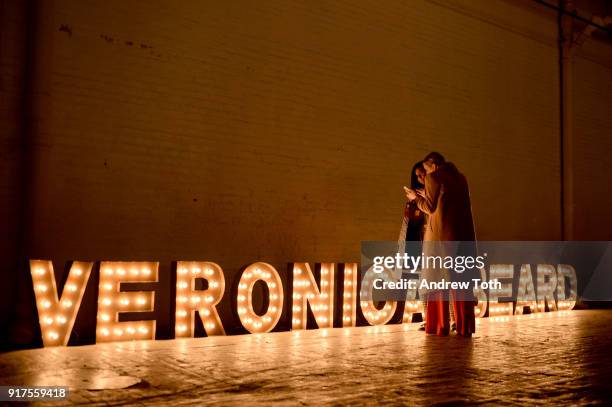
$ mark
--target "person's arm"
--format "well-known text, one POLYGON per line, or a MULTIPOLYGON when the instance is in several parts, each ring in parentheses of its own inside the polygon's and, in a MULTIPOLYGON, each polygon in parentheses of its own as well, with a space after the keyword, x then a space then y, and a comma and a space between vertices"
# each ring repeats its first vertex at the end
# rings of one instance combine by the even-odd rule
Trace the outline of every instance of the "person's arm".
POLYGON ((436 178, 433 174, 428 174, 425 183, 425 190, 423 195, 417 195, 416 200, 417 207, 426 214, 431 215, 436 209, 441 186, 436 178))

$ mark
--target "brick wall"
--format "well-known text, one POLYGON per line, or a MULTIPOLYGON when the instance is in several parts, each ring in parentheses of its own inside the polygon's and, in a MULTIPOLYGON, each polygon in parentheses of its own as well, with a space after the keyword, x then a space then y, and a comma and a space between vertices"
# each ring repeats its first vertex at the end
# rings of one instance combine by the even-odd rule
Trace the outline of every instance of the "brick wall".
POLYGON ((612 240, 612 217, 609 212, 612 207, 612 195, 610 191, 612 184, 612 168, 609 163, 612 147, 612 46, 590 39, 576 48, 573 60, 573 102, 574 106, 573 125, 574 136, 572 153, 574 158, 574 222, 575 238, 582 240, 612 240))

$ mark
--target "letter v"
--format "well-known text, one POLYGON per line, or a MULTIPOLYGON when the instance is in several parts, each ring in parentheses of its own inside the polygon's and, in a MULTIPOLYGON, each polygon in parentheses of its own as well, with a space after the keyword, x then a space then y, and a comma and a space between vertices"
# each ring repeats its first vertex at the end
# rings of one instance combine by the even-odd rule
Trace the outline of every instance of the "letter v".
POLYGON ((43 343, 44 347, 67 345, 93 265, 93 262, 73 262, 63 288, 61 298, 59 298, 52 262, 44 260, 30 260, 30 268, 36 300, 43 343))

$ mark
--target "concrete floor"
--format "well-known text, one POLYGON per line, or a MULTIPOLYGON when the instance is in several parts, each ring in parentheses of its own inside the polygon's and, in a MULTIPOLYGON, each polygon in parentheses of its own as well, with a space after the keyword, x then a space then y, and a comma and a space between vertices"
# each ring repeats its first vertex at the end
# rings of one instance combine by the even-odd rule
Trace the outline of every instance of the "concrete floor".
POLYGON ((376 404, 484 403, 498 405, 550 404, 577 405, 607 402, 606 394, 612 391, 609 376, 612 372, 612 310, 537 314, 532 316, 510 317, 508 321, 479 320, 476 334, 471 340, 453 336, 445 338, 427 336, 416 329, 418 324, 319 330, 238 336, 106 344, 77 347, 37 349, 0 354, 0 385, 70 385, 72 403, 149 405, 156 404, 260 404, 281 403, 286 405, 331 403, 344 404, 376 404))

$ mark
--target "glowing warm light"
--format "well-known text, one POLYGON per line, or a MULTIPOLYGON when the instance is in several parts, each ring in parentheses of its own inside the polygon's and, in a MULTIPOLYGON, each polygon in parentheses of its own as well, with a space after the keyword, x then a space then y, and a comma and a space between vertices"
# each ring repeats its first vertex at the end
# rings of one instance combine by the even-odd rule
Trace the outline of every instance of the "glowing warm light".
POLYGON ((219 265, 211 262, 187 262, 181 261, 177 263, 177 267, 176 300, 176 314, 175 337, 193 337, 195 328, 195 314, 198 313, 207 335, 225 335, 225 331, 216 307, 223 297, 225 286, 225 280, 223 271, 219 265), (208 283, 208 288, 204 290, 195 290, 197 279, 205 279, 208 283))
POLYGON ((557 305, 554 297, 554 293, 557 288, 557 273, 554 266, 547 264, 537 264, 537 290, 536 294, 538 311, 543 312, 545 311, 545 305, 548 305, 548 309, 551 311, 557 311, 557 305))
MULTIPOLYGON (((474 288, 474 295, 477 300, 477 304, 474 311, 476 318, 480 318, 484 317, 487 311, 488 303, 487 293, 479 285, 478 288, 474 288)), ((486 272, 484 268, 480 268, 480 275, 481 281, 486 281, 486 272)))
POLYGON ((576 303, 577 295, 577 278, 575 269, 571 265, 559 264, 557 268, 557 286, 556 290, 557 298, 557 308, 560 310, 569 310, 573 309, 576 303), (569 282, 569 293, 566 292, 565 282, 567 278, 569 282))
POLYGON ((100 267, 101 272, 99 286, 100 296, 98 302, 98 319, 96 341, 102 342, 149 339, 155 339, 155 320, 141 321, 127 321, 119 322, 119 313, 130 312, 143 312, 154 311, 154 291, 121 291, 121 283, 149 283, 158 281, 158 262, 101 262, 100 267), (146 327, 146 331, 137 328, 137 326, 146 327))
MULTIPOLYGON (((360 304, 362 312, 367 322, 372 326, 383 325, 389 322, 393 316, 397 306, 397 301, 387 301, 381 302, 381 308, 378 308, 373 300, 360 300, 360 304)), ((372 298, 373 280, 377 278, 386 278, 393 277, 394 271, 385 269, 382 273, 374 273, 371 267, 364 275, 361 286, 360 297, 372 298)))
MULTIPOLYGON (((334 263, 322 263, 320 270, 320 291, 318 287, 313 274, 308 263, 293 263, 293 286, 292 309, 292 329, 305 329, 307 322, 307 312, 309 305, 316 323, 319 328, 333 327, 334 280, 334 263)), ((270 287, 275 288, 275 283, 271 283, 270 287)))
POLYGON ((365 318, 370 325, 383 325, 389 322, 393 316, 397 306, 397 301, 389 301, 383 302, 382 308, 378 308, 372 299, 367 301, 360 301, 362 312, 365 318))
POLYGON ((52 261, 30 260, 30 267, 37 304, 43 343, 44 347, 67 345, 81 302, 92 267, 94 263, 74 261, 69 271, 61 298, 58 298, 58 291, 52 261))
POLYGON ((413 322, 413 316, 416 314, 420 314, 424 321, 424 316, 423 301, 417 299, 418 290, 416 286, 413 288, 407 288, 402 319, 402 324, 409 324, 413 322))
MULTIPOLYGON (((516 309, 511 301, 514 264, 491 264, 489 282, 503 280, 501 287, 489 286, 489 302, 486 291, 481 288, 474 289, 478 302, 474 313, 480 318, 488 311, 492 321, 509 321, 508 315, 523 314, 525 307, 529 307, 532 315, 516 319, 551 317, 545 310, 559 310, 558 315, 564 315, 575 306, 577 297, 577 278, 575 269, 570 265, 537 264, 537 287, 529 264, 521 265, 517 294, 516 309)), ((122 283, 149 283, 158 281, 158 262, 101 262, 100 267, 97 327, 96 338, 100 342, 155 338, 155 321, 119 321, 119 313, 154 311, 154 292, 121 291, 122 283)), ((63 289, 58 290, 52 262, 32 259, 30 269, 44 346, 67 345, 93 264, 84 262, 74 262, 70 269, 63 289)), ((222 269, 213 262, 177 262, 175 325, 176 338, 194 336, 196 311, 208 336, 226 334, 217 309, 225 291, 225 280, 222 269), (199 279, 207 281, 206 289, 196 289, 199 279)), ((283 312, 284 296, 282 281, 277 271, 268 263, 255 263, 245 268, 238 283, 236 310, 241 323, 251 333, 268 332, 276 326, 283 312), (253 289, 259 279, 268 287, 268 307, 262 316, 253 310, 253 289)), ((309 308, 318 328, 333 328, 336 286, 334 263, 322 263, 318 283, 308 263, 294 263, 291 299, 292 329, 306 329, 309 308)), ((394 270, 386 270, 381 273, 373 273, 371 269, 364 275, 361 292, 357 293, 359 273, 356 262, 342 266, 342 309, 337 311, 343 327, 356 326, 356 311, 358 298, 365 319, 371 325, 384 325, 392 319, 397 307, 397 301, 389 301, 376 305, 373 294, 373 278, 395 281, 394 270)), ((417 289, 409 288, 404 303, 402 323, 408 324, 416 313, 423 313, 421 300, 416 299, 417 289)), ((483 268, 480 280, 486 280, 483 268)), ((372 333, 381 329, 374 327, 372 333)))
POLYGON ((403 314, 402 321, 403 324, 407 324, 412 323, 414 314, 420 314, 423 318, 424 314, 423 303, 421 300, 410 299, 405 301, 403 314))
POLYGON ((501 282, 501 288, 489 288, 489 301, 488 305, 489 311, 489 317, 496 317, 500 316, 513 315, 513 302, 499 302, 500 297, 512 297, 512 281, 514 274, 514 264, 492 264, 489 269, 490 277, 490 281, 497 280, 508 280, 511 282, 501 282))
POLYGON ((346 263, 344 266, 343 278, 342 315, 342 327, 352 327, 356 326, 356 309, 358 278, 358 263, 346 263))
POLYGON ((529 307, 531 314, 537 311, 536 295, 533 281, 531 268, 530 264, 523 264, 520 270, 519 281, 516 300, 516 306, 514 314, 517 315, 522 315, 524 312, 524 307, 529 307))
POLYGON ((238 285, 238 295, 237 306, 239 311, 238 316, 243 326, 251 333, 268 332, 274 328, 281 316, 284 296, 281 279, 274 267, 266 263, 260 262, 249 265, 243 272, 238 285), (262 280, 267 286, 270 294, 269 299, 269 305, 264 315, 260 316, 254 312, 252 301, 252 292, 255 284, 258 280, 262 280), (243 312, 239 312, 242 308, 243 312))

